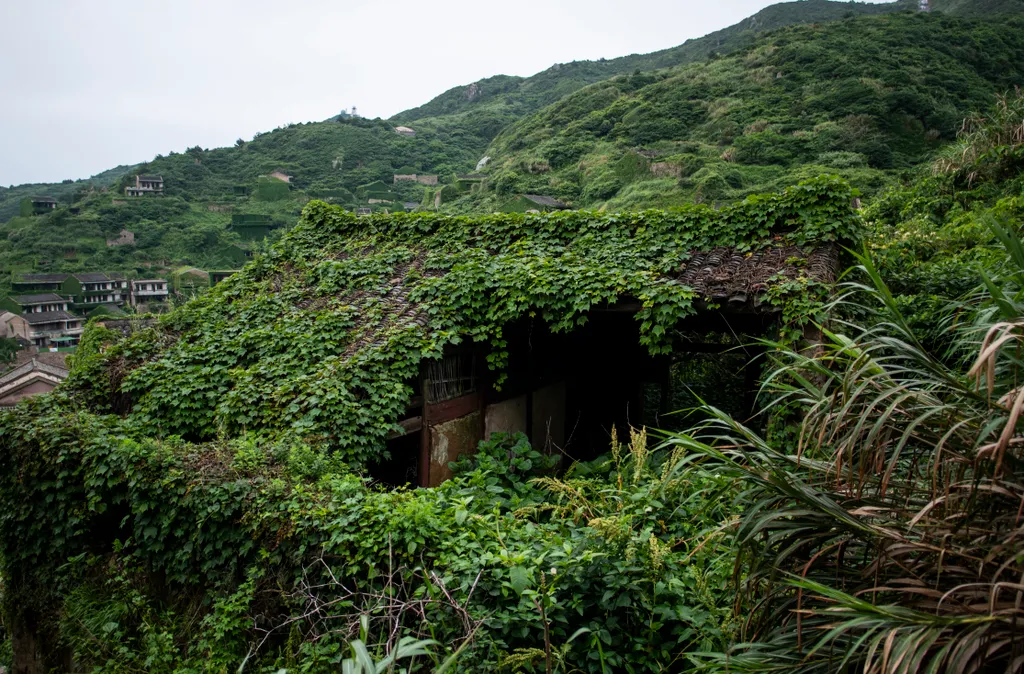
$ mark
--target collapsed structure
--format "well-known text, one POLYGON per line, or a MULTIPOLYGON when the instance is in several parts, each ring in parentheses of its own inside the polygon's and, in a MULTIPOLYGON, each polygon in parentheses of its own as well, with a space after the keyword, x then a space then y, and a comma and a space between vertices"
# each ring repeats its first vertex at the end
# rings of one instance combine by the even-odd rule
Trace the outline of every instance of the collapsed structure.
MULTIPOLYGON (((669 378, 673 354, 720 352, 737 345, 736 337, 773 334, 789 298, 805 296, 834 282, 839 260, 835 241, 852 236, 857 219, 847 184, 823 177, 776 195, 759 196, 720 210, 698 205, 678 210, 615 215, 579 212, 538 215, 508 214, 469 218, 429 214, 357 216, 319 201, 306 206, 302 223, 273 250, 173 316, 174 331, 155 326, 164 349, 127 374, 117 394, 122 414, 143 414, 164 431, 201 442, 216 433, 300 434, 321 451, 341 456, 387 483, 437 486, 449 476, 448 463, 494 432, 525 432, 536 445, 575 459, 592 457, 606 446, 611 428, 651 424, 679 398, 669 378), (214 391, 186 408, 173 402, 188 390, 214 391)), ((750 410, 757 379, 756 350, 746 350, 733 369, 740 404, 750 410)), ((108 363, 119 350, 104 347, 108 363)))

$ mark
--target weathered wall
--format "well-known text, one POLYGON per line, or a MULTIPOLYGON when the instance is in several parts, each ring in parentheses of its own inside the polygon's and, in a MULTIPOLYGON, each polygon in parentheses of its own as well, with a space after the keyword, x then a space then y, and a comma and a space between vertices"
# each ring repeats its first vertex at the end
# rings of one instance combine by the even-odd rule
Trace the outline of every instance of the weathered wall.
POLYGON ((0 398, 0 407, 12 406, 22 399, 41 393, 52 391, 57 384, 46 381, 36 381, 0 398))
POLYGON ((508 433, 527 432, 527 397, 523 395, 518 397, 488 405, 485 411, 484 430, 484 437, 488 438, 495 432, 508 433))
POLYGON ((474 452, 482 437, 482 416, 480 412, 474 412, 465 416, 429 427, 430 452, 429 479, 428 486, 435 488, 453 476, 448 463, 456 460, 461 454, 474 452))

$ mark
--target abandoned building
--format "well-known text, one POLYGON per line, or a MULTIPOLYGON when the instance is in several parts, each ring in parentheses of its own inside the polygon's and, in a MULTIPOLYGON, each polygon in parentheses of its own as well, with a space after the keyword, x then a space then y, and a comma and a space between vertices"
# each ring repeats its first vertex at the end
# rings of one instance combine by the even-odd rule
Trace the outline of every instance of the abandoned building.
POLYGON ((25 311, 15 298, 49 296, 48 304, 53 305, 46 311, 55 310, 56 304, 64 304, 58 309, 81 312, 88 311, 100 304, 122 306, 129 301, 128 281, 121 274, 100 272, 79 272, 81 273, 26 274, 12 280, 12 292, 17 293, 0 304, 0 306, 16 313, 25 311))
POLYGON ((77 344, 84 330, 84 319, 65 310, 49 310, 18 315, 12 312, 0 312, 0 325, 8 338, 16 339, 40 349, 58 346, 70 346, 77 344))
POLYGON ((442 360, 424 361, 408 413, 398 422, 403 430, 388 441, 391 459, 371 469, 371 474, 386 483, 437 486, 452 476, 448 464, 496 432, 526 434, 535 448, 565 456, 569 461, 593 459, 606 451, 612 426, 625 438, 630 426, 670 427, 674 418, 666 415, 696 404, 694 395, 698 382, 685 380, 685 372, 718 368, 702 398, 745 419, 754 412, 763 350, 749 345, 756 337, 770 335, 779 321, 779 309, 765 301, 764 292, 770 278, 806 273, 820 283, 834 283, 839 267, 838 247, 828 244, 806 252, 794 246, 771 248, 750 254, 725 247, 694 255, 673 274, 677 281, 694 289, 704 299, 698 313, 676 326, 680 336, 671 354, 652 356, 641 344, 638 316, 643 304, 625 297, 613 304, 592 308, 586 325, 570 332, 554 332, 541 320, 524 318, 506 328, 508 363, 500 390, 494 386, 500 373, 488 369, 486 347, 469 345, 449 348, 442 360))
POLYGON ((265 238, 275 229, 279 226, 269 215, 257 214, 239 214, 233 214, 227 230, 237 232, 243 241, 252 241, 261 240, 265 238))
POLYGON ((164 186, 164 182, 162 176, 148 175, 135 175, 135 184, 126 187, 125 192, 126 196, 133 197, 137 197, 149 195, 156 195, 163 194, 164 186))
POLYGON ((68 370, 64 362, 64 354, 44 352, 40 353, 30 353, 22 351, 11 368, 0 374, 0 409, 10 409, 20 400, 52 390, 68 376, 68 370))
POLYGON ((73 297, 74 303, 72 308, 91 308, 91 305, 104 304, 110 304, 122 307, 129 299, 128 281, 121 274, 110 274, 102 272, 93 272, 91 273, 76 273, 71 276, 79 283, 80 289, 73 297))
POLYGON ((137 307, 145 307, 151 304, 160 303, 165 303, 169 297, 168 281, 164 279, 140 279, 130 281, 131 286, 130 301, 131 305, 137 307))
POLYGON ((107 247, 132 246, 135 244, 135 236, 132 231, 125 229, 121 229, 116 238, 108 239, 106 241, 107 247))
POLYGON ((45 294, 22 295, 15 295, 9 296, 0 301, 0 307, 19 315, 23 315, 31 313, 40 313, 54 311, 65 311, 69 309, 69 301, 61 296, 54 293, 43 293, 45 294))
POLYGON ((234 269, 230 270, 212 270, 208 272, 209 284, 211 287, 219 283, 237 273, 238 269, 234 269))
POLYGON ((57 201, 54 197, 46 196, 33 196, 22 199, 20 206, 20 215, 24 217, 38 215, 43 215, 57 208, 57 201))
POLYGON ((455 187, 462 192, 474 192, 482 189, 486 180, 486 175, 481 173, 471 173, 456 176, 455 187))
POLYGON ((286 183, 290 183, 293 176, 287 174, 280 170, 276 170, 268 174, 268 177, 276 179, 286 183))

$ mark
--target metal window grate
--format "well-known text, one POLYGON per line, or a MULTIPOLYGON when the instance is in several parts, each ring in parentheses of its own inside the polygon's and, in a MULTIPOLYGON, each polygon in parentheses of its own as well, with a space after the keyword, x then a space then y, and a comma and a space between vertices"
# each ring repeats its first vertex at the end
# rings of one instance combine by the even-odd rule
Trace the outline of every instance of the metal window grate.
POLYGON ((440 360, 428 362, 424 388, 428 402, 441 402, 457 398, 475 391, 477 387, 477 378, 475 368, 475 360, 470 352, 449 355, 440 360))

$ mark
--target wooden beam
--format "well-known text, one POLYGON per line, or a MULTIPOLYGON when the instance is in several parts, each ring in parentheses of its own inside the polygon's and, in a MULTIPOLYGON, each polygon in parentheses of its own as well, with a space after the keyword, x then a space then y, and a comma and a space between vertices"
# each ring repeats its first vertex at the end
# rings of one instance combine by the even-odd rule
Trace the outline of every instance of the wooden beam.
POLYGON ((388 435, 388 440, 395 439, 419 431, 423 428, 423 420, 422 416, 416 416, 399 421, 398 425, 402 427, 403 431, 393 431, 388 435))
POLYGON ((460 418, 480 409, 481 396, 475 392, 470 394, 446 401, 435 403, 426 403, 424 410, 424 416, 428 417, 431 426, 460 418))

